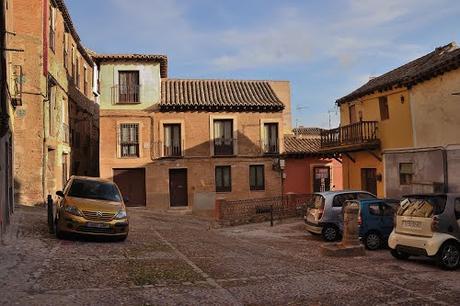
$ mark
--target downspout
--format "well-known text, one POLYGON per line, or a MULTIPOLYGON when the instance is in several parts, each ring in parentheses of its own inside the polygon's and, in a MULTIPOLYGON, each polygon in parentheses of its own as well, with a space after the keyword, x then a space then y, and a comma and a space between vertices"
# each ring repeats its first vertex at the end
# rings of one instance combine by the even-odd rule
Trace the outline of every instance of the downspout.
POLYGON ((447 151, 444 147, 442 150, 441 148, 443 159, 443 163, 444 181, 444 193, 448 193, 449 192, 449 188, 448 171, 448 164, 447 155, 447 151))

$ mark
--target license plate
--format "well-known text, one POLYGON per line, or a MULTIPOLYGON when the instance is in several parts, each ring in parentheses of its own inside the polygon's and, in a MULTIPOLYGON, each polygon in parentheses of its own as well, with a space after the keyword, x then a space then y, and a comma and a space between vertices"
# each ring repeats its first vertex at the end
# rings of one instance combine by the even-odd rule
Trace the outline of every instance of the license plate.
POLYGON ((99 228, 109 228, 110 226, 109 224, 101 223, 95 223, 89 222, 85 225, 88 227, 99 228))
POLYGON ((404 220, 402 222, 403 227, 414 228, 420 228, 422 223, 420 221, 404 220))

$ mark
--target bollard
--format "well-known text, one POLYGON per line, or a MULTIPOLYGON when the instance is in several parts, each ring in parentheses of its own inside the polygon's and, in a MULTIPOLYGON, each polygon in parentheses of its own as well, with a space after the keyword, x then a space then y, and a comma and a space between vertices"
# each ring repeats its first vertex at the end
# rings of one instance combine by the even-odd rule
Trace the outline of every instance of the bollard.
POLYGON ((354 202, 349 202, 344 208, 344 213, 343 234, 342 245, 347 246, 353 246, 360 245, 359 238, 359 230, 358 223, 359 207, 358 203, 354 202))
POLYGON ((51 195, 48 195, 47 198, 47 203, 48 221, 48 225, 49 233, 54 234, 54 223, 53 204, 53 200, 51 195))
POLYGON ((270 207, 270 226, 273 227, 273 204, 271 204, 270 207))

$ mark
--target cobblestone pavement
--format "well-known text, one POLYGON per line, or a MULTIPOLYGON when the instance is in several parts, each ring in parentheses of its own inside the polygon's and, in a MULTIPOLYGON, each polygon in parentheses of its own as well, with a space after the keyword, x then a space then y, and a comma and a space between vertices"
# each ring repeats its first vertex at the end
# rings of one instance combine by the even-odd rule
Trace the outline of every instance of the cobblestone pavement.
POLYGON ((460 300, 460 271, 448 272, 440 270, 429 260, 419 258, 401 262, 393 259, 387 250, 368 252, 367 256, 348 259, 326 258, 319 255, 320 238, 305 234, 300 220, 285 221, 270 228, 267 223, 220 229, 210 229, 209 223, 189 216, 156 213, 143 209, 129 209, 131 227, 128 239, 124 242, 109 242, 89 240, 57 240, 47 232, 45 209, 20 207, 15 212, 13 221, 0 247, 0 304, 37 305, 106 305, 212 304, 241 305, 291 304, 296 305, 456 305, 460 300))

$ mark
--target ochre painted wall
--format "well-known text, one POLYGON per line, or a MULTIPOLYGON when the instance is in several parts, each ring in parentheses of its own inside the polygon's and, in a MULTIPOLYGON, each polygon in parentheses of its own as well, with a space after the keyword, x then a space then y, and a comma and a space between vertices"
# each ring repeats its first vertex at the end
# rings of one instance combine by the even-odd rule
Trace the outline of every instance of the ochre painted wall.
POLYGON ((460 122, 459 118, 460 110, 460 95, 451 95, 460 91, 460 68, 432 79, 416 85, 410 91, 410 101, 412 110, 415 145, 417 147, 421 147, 444 146, 448 144, 460 144, 460 122))
MULTIPOLYGON (((347 156, 343 156, 343 183, 344 189, 362 190, 361 173, 361 168, 376 168, 377 175, 383 175, 383 163, 379 161, 373 156, 367 152, 364 151, 360 152, 348 153, 356 162, 351 161, 347 156)), ((384 185, 383 181, 377 181, 377 197, 384 197, 384 185)))

